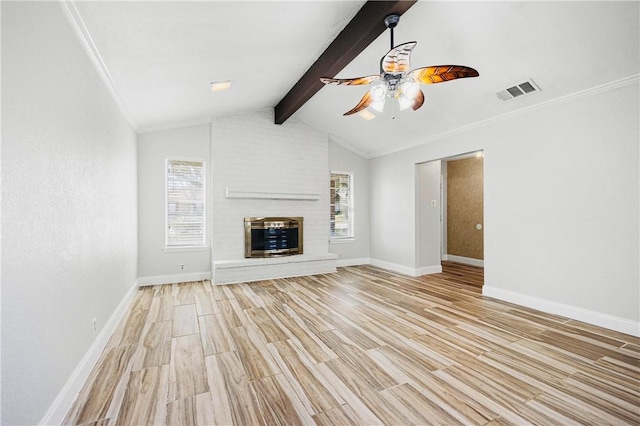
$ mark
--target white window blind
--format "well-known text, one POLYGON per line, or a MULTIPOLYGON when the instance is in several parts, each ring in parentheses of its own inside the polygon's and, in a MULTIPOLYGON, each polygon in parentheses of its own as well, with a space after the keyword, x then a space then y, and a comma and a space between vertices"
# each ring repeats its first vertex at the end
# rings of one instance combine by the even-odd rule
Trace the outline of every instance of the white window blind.
POLYGON ((353 238, 353 177, 351 173, 331 172, 330 201, 330 238, 353 238))
POLYGON ((167 159, 166 164, 166 184, 167 214, 166 247, 174 247, 205 246, 205 165, 203 161, 167 159))

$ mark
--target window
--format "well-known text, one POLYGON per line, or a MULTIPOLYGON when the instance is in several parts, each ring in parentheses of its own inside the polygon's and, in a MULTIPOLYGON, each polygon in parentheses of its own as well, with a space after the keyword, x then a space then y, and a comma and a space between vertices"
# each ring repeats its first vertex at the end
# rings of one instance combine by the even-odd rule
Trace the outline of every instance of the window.
POLYGON ((205 165, 204 161, 192 160, 166 159, 166 195, 167 205, 166 247, 201 247, 205 245, 205 165))
POLYGON ((353 174, 346 172, 331 172, 330 195, 330 238, 335 239, 353 238, 353 174))

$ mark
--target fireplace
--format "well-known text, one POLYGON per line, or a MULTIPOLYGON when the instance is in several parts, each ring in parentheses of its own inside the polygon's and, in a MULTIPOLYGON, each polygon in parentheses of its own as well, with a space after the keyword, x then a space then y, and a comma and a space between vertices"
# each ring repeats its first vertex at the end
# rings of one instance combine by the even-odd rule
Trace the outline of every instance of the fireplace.
POLYGON ((303 217, 245 217, 245 258, 257 258, 287 256, 299 254, 303 254, 303 217))

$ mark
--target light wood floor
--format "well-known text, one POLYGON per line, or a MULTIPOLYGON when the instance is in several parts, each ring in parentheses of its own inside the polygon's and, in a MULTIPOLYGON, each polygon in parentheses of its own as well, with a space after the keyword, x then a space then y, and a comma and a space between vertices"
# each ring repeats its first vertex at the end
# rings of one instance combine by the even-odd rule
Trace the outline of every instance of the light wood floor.
POLYGON ((448 263, 443 273, 413 279, 368 266, 339 268, 339 273, 214 287, 208 281, 140 288, 126 318, 118 328, 66 419, 64 424, 173 424, 293 425, 298 424, 395 424, 535 425, 584 424, 603 425, 640 424, 640 339, 570 320, 482 297, 477 287, 482 269, 473 269, 475 279, 461 272, 467 268, 448 263))

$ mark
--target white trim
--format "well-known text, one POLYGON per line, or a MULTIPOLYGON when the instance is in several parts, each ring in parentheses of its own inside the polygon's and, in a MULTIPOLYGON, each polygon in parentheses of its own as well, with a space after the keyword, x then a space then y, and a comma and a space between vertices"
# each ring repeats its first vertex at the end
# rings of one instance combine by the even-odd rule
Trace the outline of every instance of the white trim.
POLYGON ((199 281, 211 279, 213 273, 209 272, 195 272, 180 274, 164 275, 140 277, 138 279, 138 286, 145 286, 165 284, 199 281))
POLYGON ((405 266, 368 258, 356 258, 354 259, 338 259, 336 266, 341 267, 364 265, 370 265, 398 272, 415 277, 423 275, 438 273, 442 272, 442 265, 436 265, 412 269, 405 266))
POLYGON ((369 258, 358 258, 354 259, 338 259, 335 266, 340 267, 354 266, 363 265, 368 265, 371 263, 369 258))
POLYGON ((329 240, 342 239, 351 239, 355 243, 355 205, 354 201, 355 187, 355 173, 350 171, 346 171, 336 170, 330 169, 330 188, 329 190, 331 199, 331 192, 334 188, 331 184, 333 174, 334 175, 345 175, 349 177, 348 190, 349 194, 348 209, 348 215, 349 235, 345 237, 335 236, 331 236, 331 228, 329 233, 330 235, 329 240))
POLYGON ((119 323, 122 321, 131 303, 138 288, 138 283, 134 282, 133 286, 127 292, 77 366, 39 423, 41 425, 61 424, 91 372, 119 323))
POLYGON ((354 237, 330 237, 329 239, 329 243, 332 244, 344 244, 355 243, 355 241, 356 241, 354 237))
POLYGON ((484 260, 459 256, 448 254, 447 254, 443 256, 443 260, 447 260, 450 261, 478 267, 484 267, 484 260))
POLYGON ((160 124, 141 126, 138 130, 138 134, 149 133, 153 133, 163 131, 178 129, 189 127, 193 127, 205 125, 209 125, 213 122, 211 118, 196 118, 192 119, 180 120, 169 122, 164 122, 160 124))
POLYGON ((374 266, 400 273, 406 275, 412 276, 416 276, 415 273, 415 269, 405 266, 372 258, 370 260, 370 264, 374 266))
POLYGON ((413 277, 417 277, 423 275, 437 273, 441 273, 442 269, 441 265, 435 265, 417 268, 413 268, 406 266, 384 261, 377 259, 370 259, 370 264, 374 266, 389 270, 413 277))
POLYGON ((422 267, 415 269, 416 276, 428 275, 431 274, 442 273, 442 265, 432 265, 430 266, 422 267))
POLYGON ((330 174, 337 174, 350 175, 350 176, 354 174, 354 172, 350 171, 343 170, 331 169, 330 172, 330 174))
MULTIPOLYGON (((181 249, 185 247, 202 248, 207 247, 208 237, 208 209, 207 204, 209 196, 207 196, 208 186, 207 179, 209 171, 208 171, 206 159, 202 158, 194 157, 166 156, 164 170, 165 178, 164 182, 165 200, 164 205, 165 223, 164 228, 165 244, 164 249, 173 248, 181 249), (202 203, 203 209, 203 228, 201 244, 194 246, 173 246, 169 245, 169 162, 185 162, 200 163, 202 164, 203 176, 202 182, 203 186, 203 199, 202 203)), ((193 204, 197 204, 196 202, 192 202, 193 204)))
POLYGON ((162 250, 167 253, 172 252, 195 252, 208 251, 210 247, 206 246, 174 246, 172 247, 164 247, 162 250))
POLYGON ((456 135, 469 132, 541 110, 549 109, 559 105, 567 104, 571 102, 632 85, 640 83, 640 72, 630 76, 561 97, 553 99, 536 104, 464 126, 460 127, 424 138, 420 142, 387 151, 370 154, 366 158, 371 159, 407 150, 456 135))
POLYGON ((371 158, 371 155, 343 141, 336 136, 332 134, 329 134, 328 137, 329 141, 337 144, 363 158, 367 159, 371 158))
POLYGON ((587 323, 634 336, 640 337, 640 322, 630 320, 562 303, 547 300, 490 286, 485 284, 482 290, 483 296, 490 297, 548 313, 559 315, 587 323))
POLYGON ((103 82, 119 107, 124 117, 135 131, 138 132, 138 127, 131 117, 131 116, 123 101, 118 89, 110 73, 106 64, 103 60, 75 4, 74 0, 59 0, 60 5, 70 24, 80 41, 90 60, 93 64, 103 82))

